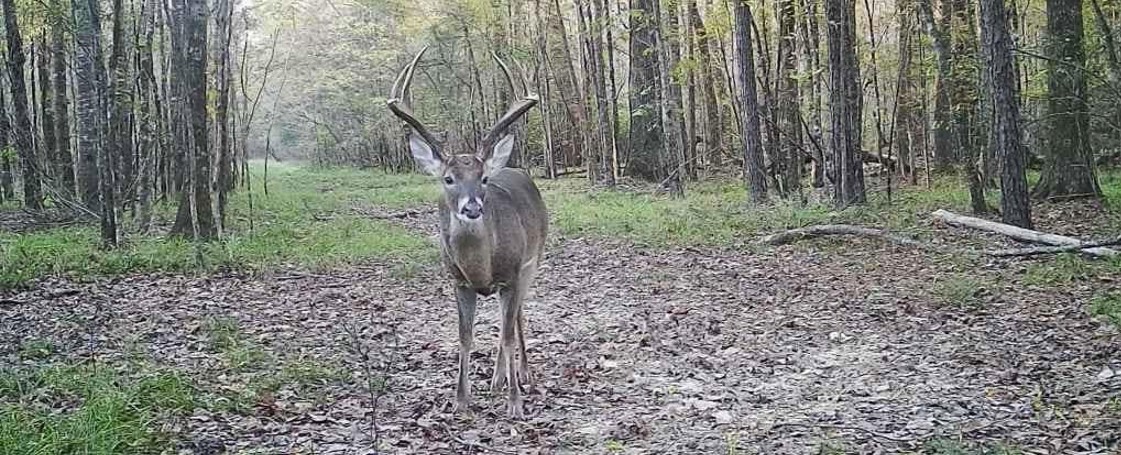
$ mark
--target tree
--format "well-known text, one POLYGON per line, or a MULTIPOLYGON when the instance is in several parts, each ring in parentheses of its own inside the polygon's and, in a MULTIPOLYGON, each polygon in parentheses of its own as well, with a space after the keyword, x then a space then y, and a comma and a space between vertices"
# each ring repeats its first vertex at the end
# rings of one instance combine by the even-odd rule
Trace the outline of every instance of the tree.
POLYGON ((75 69, 78 125, 78 145, 81 170, 80 175, 82 184, 83 200, 100 218, 102 243, 108 246, 115 246, 118 240, 117 233, 114 175, 112 161, 112 154, 104 145, 104 129, 107 124, 105 90, 100 38, 100 25, 97 0, 73 0, 72 6, 75 23, 74 33, 76 45, 75 69))
POLYGON ((29 115, 27 89, 24 77, 24 67, 26 60, 14 0, 1 0, 0 4, 3 8, 8 52, 8 73, 12 98, 13 116, 15 123, 13 133, 15 139, 14 144, 20 159, 23 188, 24 206, 32 210, 42 209, 42 192, 36 153, 32 139, 33 130, 29 115))
POLYGON ((1026 151, 1023 147, 1017 85, 1008 81, 1016 81, 1017 77, 1011 50, 1013 45, 1008 23, 1008 13, 1002 0, 980 0, 981 30, 985 62, 987 88, 993 101, 989 104, 993 110, 990 144, 997 149, 993 153, 1001 159, 1001 209, 1003 222, 1026 228, 1032 228, 1031 211, 1026 174, 1026 151))
MULTIPOLYGON (((57 15, 50 27, 51 53, 51 67, 52 79, 54 131, 45 134, 53 134, 56 153, 52 159, 55 169, 55 176, 58 189, 64 196, 73 196, 75 189, 75 181, 73 161, 70 146, 70 135, 69 102, 67 94, 68 82, 68 71, 66 59, 66 50, 65 31, 67 26, 63 0, 55 0, 53 4, 57 15)), ((49 107, 43 105, 44 111, 49 107)))
POLYGON ((662 101, 658 83, 659 75, 659 18, 657 0, 630 0, 630 41, 629 45, 630 57, 630 116, 631 122, 629 136, 630 157, 627 167, 628 174, 648 180, 657 180, 660 175, 658 158, 664 147, 664 131, 660 109, 662 101))
POLYGON ((740 105, 742 139, 744 143, 743 175, 751 201, 755 203, 765 202, 767 195, 767 186, 763 155, 758 98, 755 82, 754 50, 750 35, 752 13, 745 0, 733 0, 734 8, 734 67, 738 90, 738 101, 740 105))
POLYGON ((830 104, 832 123, 831 145, 833 157, 834 191, 834 203, 839 209, 866 201, 861 148, 862 112, 862 94, 855 45, 855 0, 826 0, 826 17, 828 24, 827 36, 829 53, 830 89, 830 104))
POLYGON ((797 63, 796 54, 795 9, 794 0, 779 0, 777 4, 779 27, 779 39, 777 49, 777 89, 776 100, 778 139, 778 146, 775 152, 776 180, 779 185, 778 192, 785 197, 801 195, 801 185, 803 156, 801 138, 801 117, 799 101, 798 81, 795 72, 797 63))
POLYGON ((952 126, 953 120, 949 87, 952 73, 949 22, 950 16, 949 0, 942 0, 942 22, 937 22, 934 17, 932 0, 916 0, 920 19, 927 34, 932 40, 936 63, 936 72, 933 119, 933 152, 936 170, 943 171, 951 168, 955 160, 952 148, 952 126))
POLYGON ((1086 59, 1083 43, 1083 6, 1081 0, 1047 0, 1048 97, 1047 108, 1048 128, 1044 138, 1044 168, 1039 182, 1034 191, 1035 196, 1043 198, 1087 197, 1101 197, 1101 191, 1097 181, 1094 162, 1090 145, 1090 129, 1084 68, 1086 59))
POLYGON ((187 123, 180 130, 179 144, 183 167, 185 187, 181 192, 175 222, 171 230, 172 235, 192 236, 197 239, 211 239, 217 234, 211 201, 210 186, 211 161, 208 146, 206 63, 207 59, 207 25, 208 2, 192 0, 173 0, 171 14, 174 63, 177 69, 172 73, 173 85, 181 112, 179 116, 187 123))

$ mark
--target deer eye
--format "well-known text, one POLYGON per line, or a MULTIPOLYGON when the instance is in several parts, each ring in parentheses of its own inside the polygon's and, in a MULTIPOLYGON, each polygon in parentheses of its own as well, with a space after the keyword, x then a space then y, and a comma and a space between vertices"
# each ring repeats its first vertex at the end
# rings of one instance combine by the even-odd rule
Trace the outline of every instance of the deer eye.
POLYGON ((451 176, 448 176, 444 177, 444 182, 449 185, 453 184, 454 182, 452 177, 451 176))
POLYGON ((484 176, 481 181, 483 185, 486 185, 488 182, 488 177, 486 176, 484 176))

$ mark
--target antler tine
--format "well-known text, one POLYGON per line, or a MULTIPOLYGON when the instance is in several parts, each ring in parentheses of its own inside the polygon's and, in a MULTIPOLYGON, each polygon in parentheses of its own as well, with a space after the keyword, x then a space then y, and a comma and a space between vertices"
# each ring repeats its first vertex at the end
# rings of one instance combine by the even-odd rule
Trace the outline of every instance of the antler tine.
POLYGON ((434 147, 439 143, 435 138, 418 119, 416 119, 405 101, 406 96, 410 89, 412 80, 417 63, 426 51, 429 46, 425 46, 416 55, 410 63, 404 68, 395 81, 391 91, 390 98, 387 102, 388 107, 396 116, 410 125, 417 133, 421 135, 428 144, 434 147))
MULTIPOLYGON (((490 130, 484 140, 484 144, 487 152, 514 122, 523 115, 539 101, 537 95, 529 92, 529 85, 524 74, 520 72, 525 94, 521 99, 513 103, 507 111, 490 130)), ((492 56, 499 66, 512 89, 517 96, 518 90, 506 64, 496 53, 492 52, 492 56)))

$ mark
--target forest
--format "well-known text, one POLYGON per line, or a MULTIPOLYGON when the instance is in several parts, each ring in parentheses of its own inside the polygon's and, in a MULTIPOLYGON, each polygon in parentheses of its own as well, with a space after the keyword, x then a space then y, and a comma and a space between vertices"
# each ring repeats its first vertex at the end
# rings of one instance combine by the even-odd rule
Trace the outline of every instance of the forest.
POLYGON ((0 454, 762 453, 1107 454, 1121 450, 1121 53, 1121 2, 1111 0, 0 0, 3 17, 0 75, 0 454), (478 209, 498 252, 525 251, 517 259, 528 288, 496 277, 482 290, 448 243, 474 181, 456 163, 474 158, 480 168, 478 209), (545 208, 539 215, 506 186, 523 170, 545 208), (547 235, 538 239, 525 225, 547 222, 547 235))

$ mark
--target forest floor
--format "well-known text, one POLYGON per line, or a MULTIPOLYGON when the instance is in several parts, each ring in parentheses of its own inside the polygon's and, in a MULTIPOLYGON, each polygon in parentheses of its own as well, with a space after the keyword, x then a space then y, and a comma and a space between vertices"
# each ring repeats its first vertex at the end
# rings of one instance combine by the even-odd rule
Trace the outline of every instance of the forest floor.
MULTIPOLYGON (((250 273, 226 266, 195 272, 135 269, 115 274, 47 274, 0 294, 0 453, 46 453, 95 441, 109 448, 160 447, 164 453, 360 454, 379 453, 1117 453, 1121 442, 1121 262, 1085 260, 1072 255, 1026 260, 923 253, 863 239, 821 239, 766 250, 750 244, 760 232, 716 221, 692 220, 659 233, 605 214, 623 212, 633 222, 686 209, 655 198, 651 209, 633 202, 644 196, 607 196, 547 181, 546 192, 555 227, 535 291, 527 304, 527 349, 536 384, 526 396, 526 420, 506 419, 503 394, 487 391, 497 338, 496 300, 481 299, 471 379, 475 398, 470 415, 452 413, 457 349, 455 299, 428 246, 340 263, 271 266, 250 273)), ((856 214, 853 219, 909 229, 929 241, 964 247, 1005 244, 1003 240, 943 226, 924 219, 934 205, 961 210, 957 196, 897 206, 898 215, 856 214)), ((1094 202, 1042 206, 1036 218, 1041 230, 1097 238, 1121 228, 1117 209, 1094 202)), ((388 215, 426 207, 421 196, 396 204, 359 197, 329 208, 335 214, 387 221, 401 232, 433 240, 436 215, 419 209, 400 219, 388 215)), ((827 215, 790 211, 777 224, 794 227, 827 215)), ((711 208, 702 193, 692 205, 711 208)), ((331 213, 316 212, 317 220, 331 220, 331 213)))

